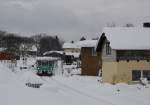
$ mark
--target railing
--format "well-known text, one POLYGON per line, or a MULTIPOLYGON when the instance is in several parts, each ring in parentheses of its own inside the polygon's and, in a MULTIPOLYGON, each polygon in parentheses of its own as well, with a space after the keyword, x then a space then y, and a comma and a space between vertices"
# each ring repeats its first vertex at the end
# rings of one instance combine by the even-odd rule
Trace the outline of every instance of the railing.
POLYGON ((117 60, 150 60, 150 50, 117 50, 117 60))
POLYGON ((119 57, 117 55, 117 60, 150 60, 150 56, 144 57, 136 57, 138 56, 134 57, 134 56, 131 57, 127 56, 129 57, 125 56, 119 57))

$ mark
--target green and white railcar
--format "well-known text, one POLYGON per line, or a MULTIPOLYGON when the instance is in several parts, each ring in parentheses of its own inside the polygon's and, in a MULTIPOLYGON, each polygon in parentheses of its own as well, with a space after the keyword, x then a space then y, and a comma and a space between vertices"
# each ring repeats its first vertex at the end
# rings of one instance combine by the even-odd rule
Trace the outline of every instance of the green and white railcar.
POLYGON ((57 65, 57 61, 58 59, 57 58, 47 57, 37 57, 36 62, 36 69, 37 75, 42 76, 50 76, 54 75, 54 71, 57 65))

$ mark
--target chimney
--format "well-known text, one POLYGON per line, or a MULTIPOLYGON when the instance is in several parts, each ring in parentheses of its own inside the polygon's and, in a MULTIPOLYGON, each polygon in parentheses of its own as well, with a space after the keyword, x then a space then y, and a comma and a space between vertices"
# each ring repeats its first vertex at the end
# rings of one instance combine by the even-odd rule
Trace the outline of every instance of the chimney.
POLYGON ((144 24, 143 22, 143 27, 146 28, 150 28, 150 22, 145 22, 144 24))

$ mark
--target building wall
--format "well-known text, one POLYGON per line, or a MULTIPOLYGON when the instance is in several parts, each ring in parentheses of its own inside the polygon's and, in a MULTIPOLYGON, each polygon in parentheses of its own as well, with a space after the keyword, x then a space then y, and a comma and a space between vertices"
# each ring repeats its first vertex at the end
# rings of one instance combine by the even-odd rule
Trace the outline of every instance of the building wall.
MULTIPOLYGON (((133 60, 128 60, 130 61, 125 60, 121 60, 117 62, 117 51, 113 49, 111 49, 111 54, 106 54, 106 43, 105 41, 102 49, 102 78, 104 82, 113 83, 125 82, 126 83, 133 83, 136 81, 132 81, 132 70, 150 70, 150 62, 146 60, 139 60, 141 61, 133 60)), ((111 47, 111 42, 110 45, 111 47)))
POLYGON ((92 49, 94 48, 90 47, 85 47, 81 48, 81 74, 84 75, 89 75, 94 76, 98 75, 99 71, 99 70, 101 67, 101 61, 100 58, 101 60, 100 53, 96 53, 98 54, 96 56, 92 56, 92 49))
POLYGON ((114 80, 116 80, 117 72, 117 62, 103 62, 102 65, 102 76, 103 82, 113 83, 117 82, 114 80))
POLYGON ((116 61, 116 51, 112 49, 111 50, 111 54, 109 55, 106 54, 106 42, 105 42, 103 47, 102 54, 102 61, 104 61, 105 63, 105 61, 109 62, 116 61))
POLYGON ((145 60, 139 60, 141 61, 134 60, 133 62, 133 60, 128 62, 127 61, 111 62, 103 62, 102 69, 102 74, 103 72, 102 77, 104 82, 113 83, 125 82, 126 83, 134 83, 134 81, 132 81, 132 70, 150 70, 150 62, 149 62, 145 60))

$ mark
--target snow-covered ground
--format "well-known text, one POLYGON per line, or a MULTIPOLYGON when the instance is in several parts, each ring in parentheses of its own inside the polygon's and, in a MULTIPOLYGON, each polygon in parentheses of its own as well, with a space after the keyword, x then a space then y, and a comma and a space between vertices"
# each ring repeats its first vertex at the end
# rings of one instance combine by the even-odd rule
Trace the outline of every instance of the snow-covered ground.
MULTIPOLYGON (((150 105, 150 84, 146 87, 143 86, 138 84, 134 85, 129 85, 121 83, 122 84, 113 85, 105 83, 101 83, 98 81, 99 77, 88 76, 72 75, 61 75, 61 74, 50 77, 40 77, 35 74, 35 72, 29 69, 20 71, 16 69, 14 73, 13 71, 8 68, 4 65, 0 64, 0 105, 150 105), (34 83, 39 83, 44 84, 39 88, 34 88, 28 87, 24 84, 29 82, 34 83)), ((65 67, 68 68, 70 67, 65 67)))

